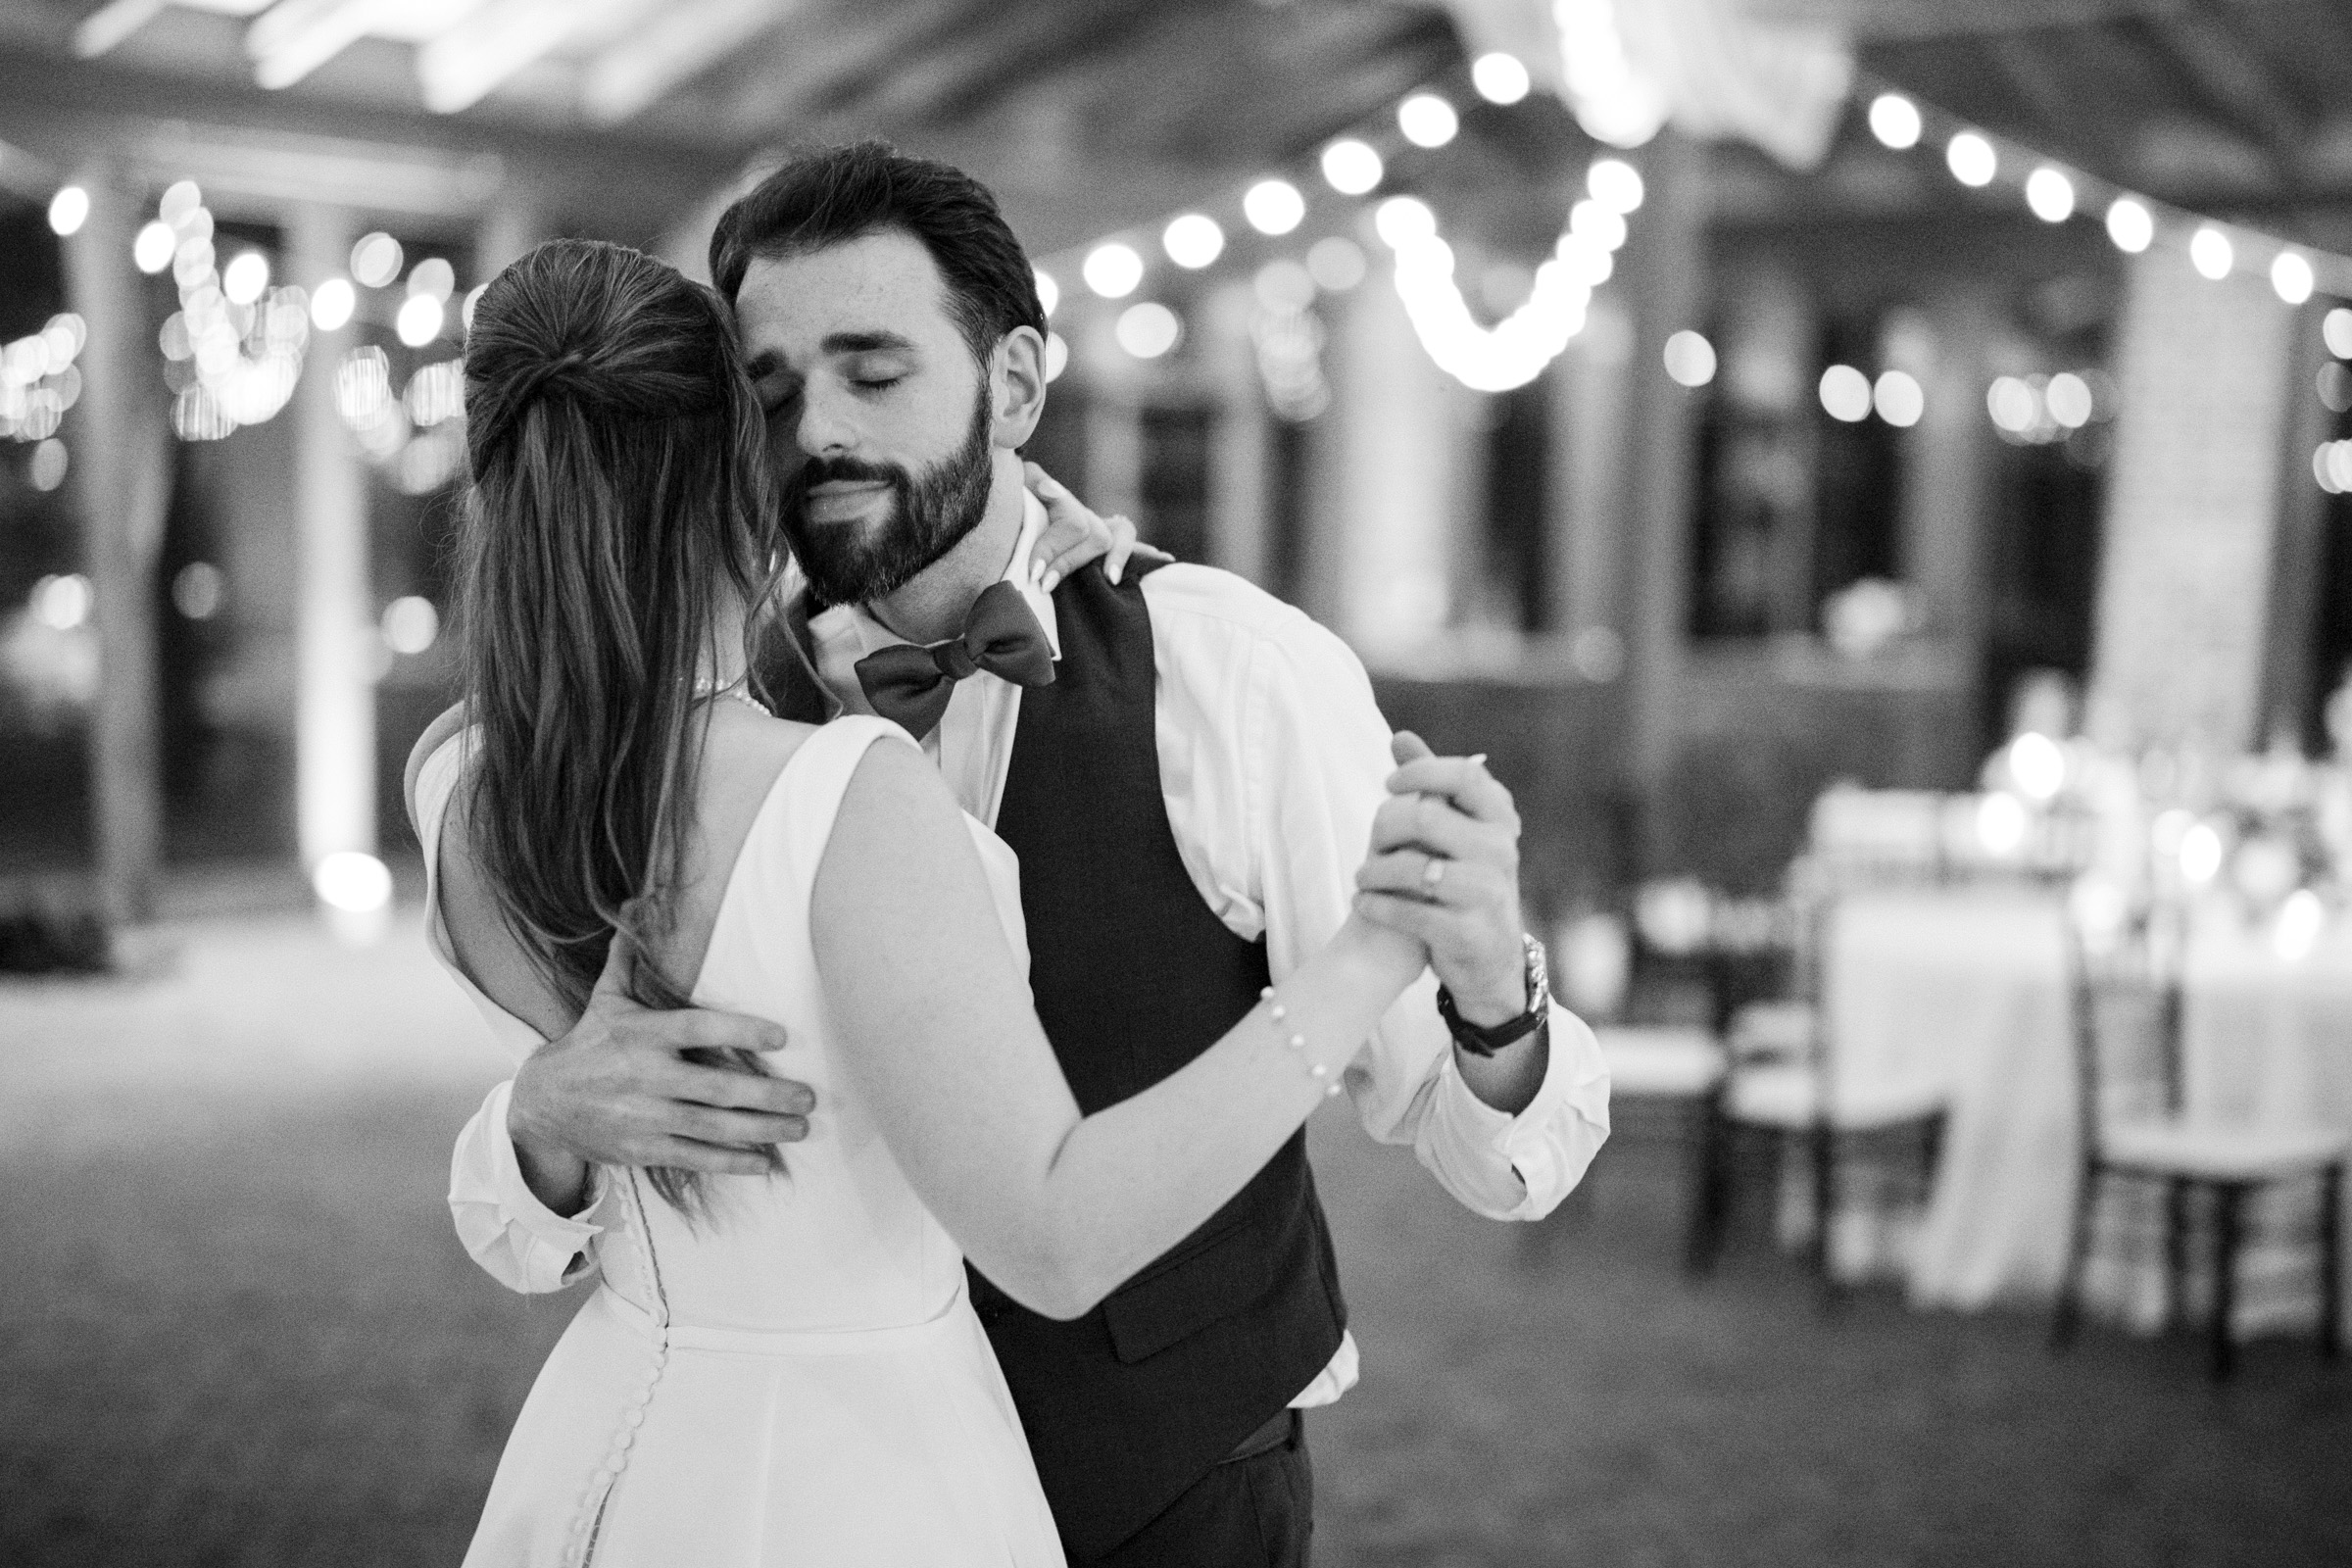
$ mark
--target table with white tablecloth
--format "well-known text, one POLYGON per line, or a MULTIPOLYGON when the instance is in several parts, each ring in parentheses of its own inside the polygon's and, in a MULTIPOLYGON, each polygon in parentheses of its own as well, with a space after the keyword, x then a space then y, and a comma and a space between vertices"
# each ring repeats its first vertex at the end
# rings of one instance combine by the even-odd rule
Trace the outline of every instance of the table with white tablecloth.
MULTIPOLYGON (((1947 1092, 1949 1110, 1941 1158, 1927 1211, 1916 1226, 1898 1232, 1865 1204, 1841 1217, 1832 1253, 1847 1275, 1899 1268, 1916 1304, 1963 1308, 2049 1298, 2062 1270, 2078 1166, 2077 1100, 2064 907, 2055 893, 1992 887, 1887 890, 1848 896, 1829 928, 1824 1009, 1838 1078, 1859 1083, 1936 1076, 1947 1092)), ((2282 956, 2266 929, 2217 909, 2196 920, 2183 971, 2182 1107, 2192 1118, 2268 1127, 2352 1127, 2352 931, 2332 930, 2300 956, 2282 956)), ((2313 1308, 2310 1194, 2284 1191, 2257 1207, 2241 1286, 2240 1329, 2308 1325, 2313 1308)), ((2102 1210, 2087 1290, 2091 1307, 2146 1327, 2161 1315, 2162 1256, 2155 1195, 2121 1183, 2102 1210)))

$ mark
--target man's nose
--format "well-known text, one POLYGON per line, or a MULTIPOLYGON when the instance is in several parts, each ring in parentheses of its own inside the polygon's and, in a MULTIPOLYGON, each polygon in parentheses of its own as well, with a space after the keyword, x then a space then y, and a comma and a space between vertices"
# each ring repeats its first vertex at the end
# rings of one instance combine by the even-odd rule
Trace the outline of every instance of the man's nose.
POLYGON ((803 455, 811 458, 851 455, 858 445, 858 433, 844 401, 811 389, 804 394, 800 418, 795 429, 795 439, 803 455))

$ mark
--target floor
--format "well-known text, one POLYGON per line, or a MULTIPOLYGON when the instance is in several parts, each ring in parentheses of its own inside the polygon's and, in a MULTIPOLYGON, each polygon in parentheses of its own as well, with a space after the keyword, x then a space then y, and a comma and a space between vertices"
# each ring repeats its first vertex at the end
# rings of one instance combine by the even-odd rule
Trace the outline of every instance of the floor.
MULTIPOLYGON (((411 916, 375 947, 343 948, 302 917, 240 915, 178 925, 138 981, 0 983, 0 1562, 12 1567, 455 1563, 514 1409, 572 1300, 512 1298, 475 1273, 451 1237, 442 1200, 449 1138, 503 1066, 487 1037, 425 958, 411 916)), ((1495 1227, 1455 1208, 1400 1151, 1378 1149, 1329 1111, 1312 1135, 1365 1362, 1362 1386, 1311 1425, 1319 1494, 1318 1561, 1328 1565, 2065 1565, 2352 1563, 2352 1371, 2321 1369, 2301 1343, 2259 1342, 2226 1393, 2204 1384, 2196 1346, 2093 1331, 2068 1359, 2048 1358, 2037 1315, 1920 1316, 1874 1293, 1826 1319, 1801 1274, 1751 1232, 1704 1287, 1680 1277, 1673 1164, 1629 1124, 1586 1199, 1539 1227, 1495 1227)))

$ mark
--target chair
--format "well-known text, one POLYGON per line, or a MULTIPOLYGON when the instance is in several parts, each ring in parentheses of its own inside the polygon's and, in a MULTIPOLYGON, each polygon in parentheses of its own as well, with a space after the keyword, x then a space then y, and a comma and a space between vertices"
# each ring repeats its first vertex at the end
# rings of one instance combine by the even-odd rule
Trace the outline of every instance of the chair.
POLYGON ((2080 1325, 2082 1284, 2097 1199, 2111 1178, 2160 1184, 2165 1196, 2166 1325, 2180 1321, 2186 1272, 2190 1194, 2203 1192, 2212 1216, 2210 1375, 2226 1382, 2233 1367, 2232 1311, 2246 1200, 2252 1193, 2289 1183, 2318 1183, 2319 1353, 2331 1362, 2341 1352, 2341 1193, 2352 1136, 2320 1128, 2279 1130, 2204 1124, 2180 1110, 2180 981, 2176 967, 2163 961, 2144 935, 2114 956, 2095 956, 2078 935, 2072 945, 2072 1027, 2076 1059, 2080 1166, 2069 1243, 2052 1323, 2052 1351, 2070 1347, 2080 1325), (2153 1016, 2164 1081, 2164 1111, 2131 1117, 2107 1115, 2099 1015, 2105 1001, 2111 1013, 2131 1004, 2153 1016))
POLYGON ((1706 1214, 1713 1134, 1729 1061, 1720 1039, 1710 1030, 1693 1027, 1611 1025, 1594 1030, 1609 1071, 1612 1107, 1654 1106, 1674 1116, 1690 1166, 1689 1212, 1685 1245, 1685 1267, 1695 1274, 1705 1266, 1706 1214))
POLYGON ((1822 897, 1800 924, 1796 998, 1742 1007, 1729 1030, 1727 1070, 1704 1160, 1701 1196, 1691 1248, 1694 1268, 1703 1272, 1717 1259, 1730 1216, 1733 1161, 1739 1142, 1755 1135, 1767 1139, 1777 1165, 1792 1152, 1802 1152, 1812 1178, 1813 1232, 1810 1258, 1821 1279, 1825 1304, 1836 1305, 1841 1291, 1832 1265, 1831 1233, 1847 1174, 1856 1164, 1905 1152, 1915 1155, 1923 1201, 1940 1154, 1946 1096, 1940 1083, 1874 1082, 1839 1072, 1826 1004, 1826 977, 1839 900, 1822 897))

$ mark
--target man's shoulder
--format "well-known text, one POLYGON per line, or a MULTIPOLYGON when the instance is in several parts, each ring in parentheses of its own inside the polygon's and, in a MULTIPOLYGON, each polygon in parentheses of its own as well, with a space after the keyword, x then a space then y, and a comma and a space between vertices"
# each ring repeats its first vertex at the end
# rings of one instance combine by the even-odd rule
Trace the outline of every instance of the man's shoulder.
POLYGON ((1155 629, 1191 624, 1201 629, 1225 628, 1234 633, 1292 646, 1338 644, 1338 637, 1302 611, 1233 572, 1206 565, 1178 562, 1163 565, 1140 578, 1155 629))

